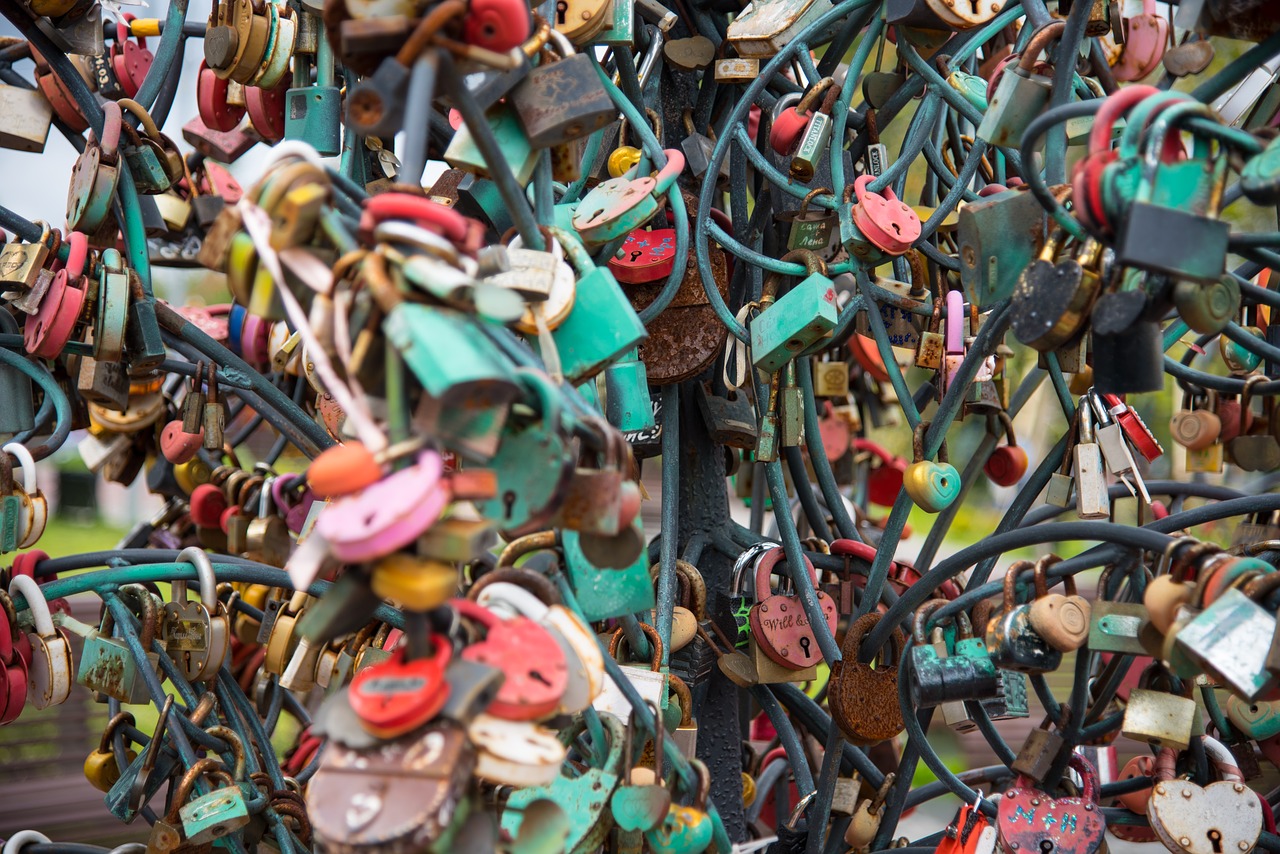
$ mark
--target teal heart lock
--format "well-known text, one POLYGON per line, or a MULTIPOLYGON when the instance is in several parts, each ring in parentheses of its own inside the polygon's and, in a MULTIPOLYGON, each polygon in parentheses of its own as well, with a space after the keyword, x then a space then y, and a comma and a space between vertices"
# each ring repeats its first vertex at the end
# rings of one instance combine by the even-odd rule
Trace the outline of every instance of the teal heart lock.
MULTIPOLYGON (((612 826, 608 806, 623 770, 623 749, 626 738, 623 723, 609 713, 600 713, 600 720, 609 742, 602 767, 589 767, 575 777, 562 775, 549 785, 518 789, 509 797, 501 828, 513 838, 518 838, 526 809, 539 800, 549 799, 562 807, 569 818, 570 828, 562 850, 571 854, 582 854, 599 849, 605 841, 612 826)), ((585 723, 580 720, 578 724, 562 732, 561 741, 570 745, 585 729, 585 723)))
POLYGON ((924 435, 931 422, 921 422, 916 428, 913 439, 914 461, 907 468, 904 474, 903 486, 914 503, 927 512, 936 513, 946 508, 958 497, 961 487, 961 479, 957 469, 948 462, 945 439, 939 449, 937 461, 925 460, 923 446, 924 435))
POLYGON ((696 854, 703 851, 711 844, 713 836, 713 823, 706 810, 711 781, 709 769, 699 760, 691 758, 690 762, 698 776, 698 788, 694 793, 693 804, 689 806, 671 805, 666 817, 656 829, 646 832, 645 837, 652 850, 658 854, 696 854))

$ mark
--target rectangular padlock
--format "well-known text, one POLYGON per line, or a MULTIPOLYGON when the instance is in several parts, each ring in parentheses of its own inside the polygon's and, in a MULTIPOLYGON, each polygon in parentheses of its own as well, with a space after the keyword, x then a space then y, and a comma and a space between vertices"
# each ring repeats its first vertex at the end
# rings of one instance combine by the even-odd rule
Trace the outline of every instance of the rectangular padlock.
POLYGON ((750 327, 753 364, 765 373, 775 373, 799 353, 827 335, 835 326, 838 314, 835 289, 831 279, 819 273, 812 273, 770 306, 753 320, 750 327))

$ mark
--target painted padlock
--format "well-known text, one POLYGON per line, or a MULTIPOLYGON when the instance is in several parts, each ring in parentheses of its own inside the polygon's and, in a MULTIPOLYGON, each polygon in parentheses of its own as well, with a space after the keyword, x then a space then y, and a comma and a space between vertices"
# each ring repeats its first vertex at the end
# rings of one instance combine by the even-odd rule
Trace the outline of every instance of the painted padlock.
POLYGON ((1072 755, 1069 765, 1080 774, 1084 784, 1082 797, 1055 798, 1035 787, 1033 782, 1024 775, 1019 775, 1013 786, 1004 792, 998 807, 997 822, 999 841, 1004 854, 1032 854, 1039 851, 1052 851, 1064 854, 1094 854, 1104 846, 1106 822, 1096 800, 1098 787, 1096 773, 1092 765, 1080 755, 1072 755))
POLYGON ((369 561, 400 549, 412 543, 438 519, 448 504, 451 496, 447 483, 442 477, 443 467, 441 458, 434 451, 424 451, 415 465, 397 472, 366 488, 357 494, 334 501, 317 519, 316 531, 328 542, 333 553, 340 561, 350 563, 369 561))
MULTIPOLYGON (((775 548, 764 554, 756 565, 755 588, 758 601, 750 610, 749 619, 752 632, 760 648, 771 660, 789 669, 800 670, 817 663, 822 657, 799 595, 786 595, 770 592, 770 576, 773 570, 784 557, 782 548, 775 548)), ((834 634, 837 620, 837 608, 835 602, 827 593, 819 591, 816 595, 830 631, 834 634)), ((805 557, 805 569, 817 588, 817 571, 811 562, 805 557)))

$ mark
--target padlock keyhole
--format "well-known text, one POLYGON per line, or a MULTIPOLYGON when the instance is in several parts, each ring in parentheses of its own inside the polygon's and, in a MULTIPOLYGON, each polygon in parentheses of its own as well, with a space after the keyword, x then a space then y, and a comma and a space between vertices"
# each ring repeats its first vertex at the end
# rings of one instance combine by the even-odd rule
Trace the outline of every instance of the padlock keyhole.
POLYGON ((505 518, 511 518, 514 505, 516 501, 516 496, 514 491, 509 490, 504 493, 502 500, 504 508, 505 518))
POLYGON ((1207 836, 1210 842, 1212 849, 1215 854, 1222 854, 1222 834, 1218 829, 1214 828, 1207 831, 1207 836))
POLYGON ((1043 854, 1049 854, 1054 850, 1055 846, 1054 841, 1047 839, 1042 839, 1039 846, 1043 854))
POLYGON ((568 7, 567 0, 558 0, 556 7, 557 23, 562 25, 566 23, 566 18, 568 7))
POLYGON ((979 0, 970 0, 971 11, 975 16, 979 14, 979 0))
POLYGON ((808 636, 802 636, 799 640, 799 644, 803 651, 804 657, 807 659, 812 657, 812 654, 810 650, 811 640, 808 636))

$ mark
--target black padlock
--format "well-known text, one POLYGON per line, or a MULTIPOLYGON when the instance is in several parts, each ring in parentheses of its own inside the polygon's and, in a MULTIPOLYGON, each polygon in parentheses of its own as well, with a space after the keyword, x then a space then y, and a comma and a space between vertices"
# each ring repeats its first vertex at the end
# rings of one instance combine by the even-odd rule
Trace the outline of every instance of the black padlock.
POLYGON ((1161 327, 1157 321, 1141 320, 1119 334, 1103 335, 1095 331, 1092 341, 1093 350, 1094 384, 1099 393, 1114 394, 1142 393, 1162 390, 1164 386, 1164 354, 1161 327))
POLYGON ((710 438, 717 443, 746 450, 755 450, 758 440, 758 432, 754 410, 743 389, 734 390, 722 395, 713 392, 710 382, 704 381, 697 388, 698 405, 704 417, 710 438))

